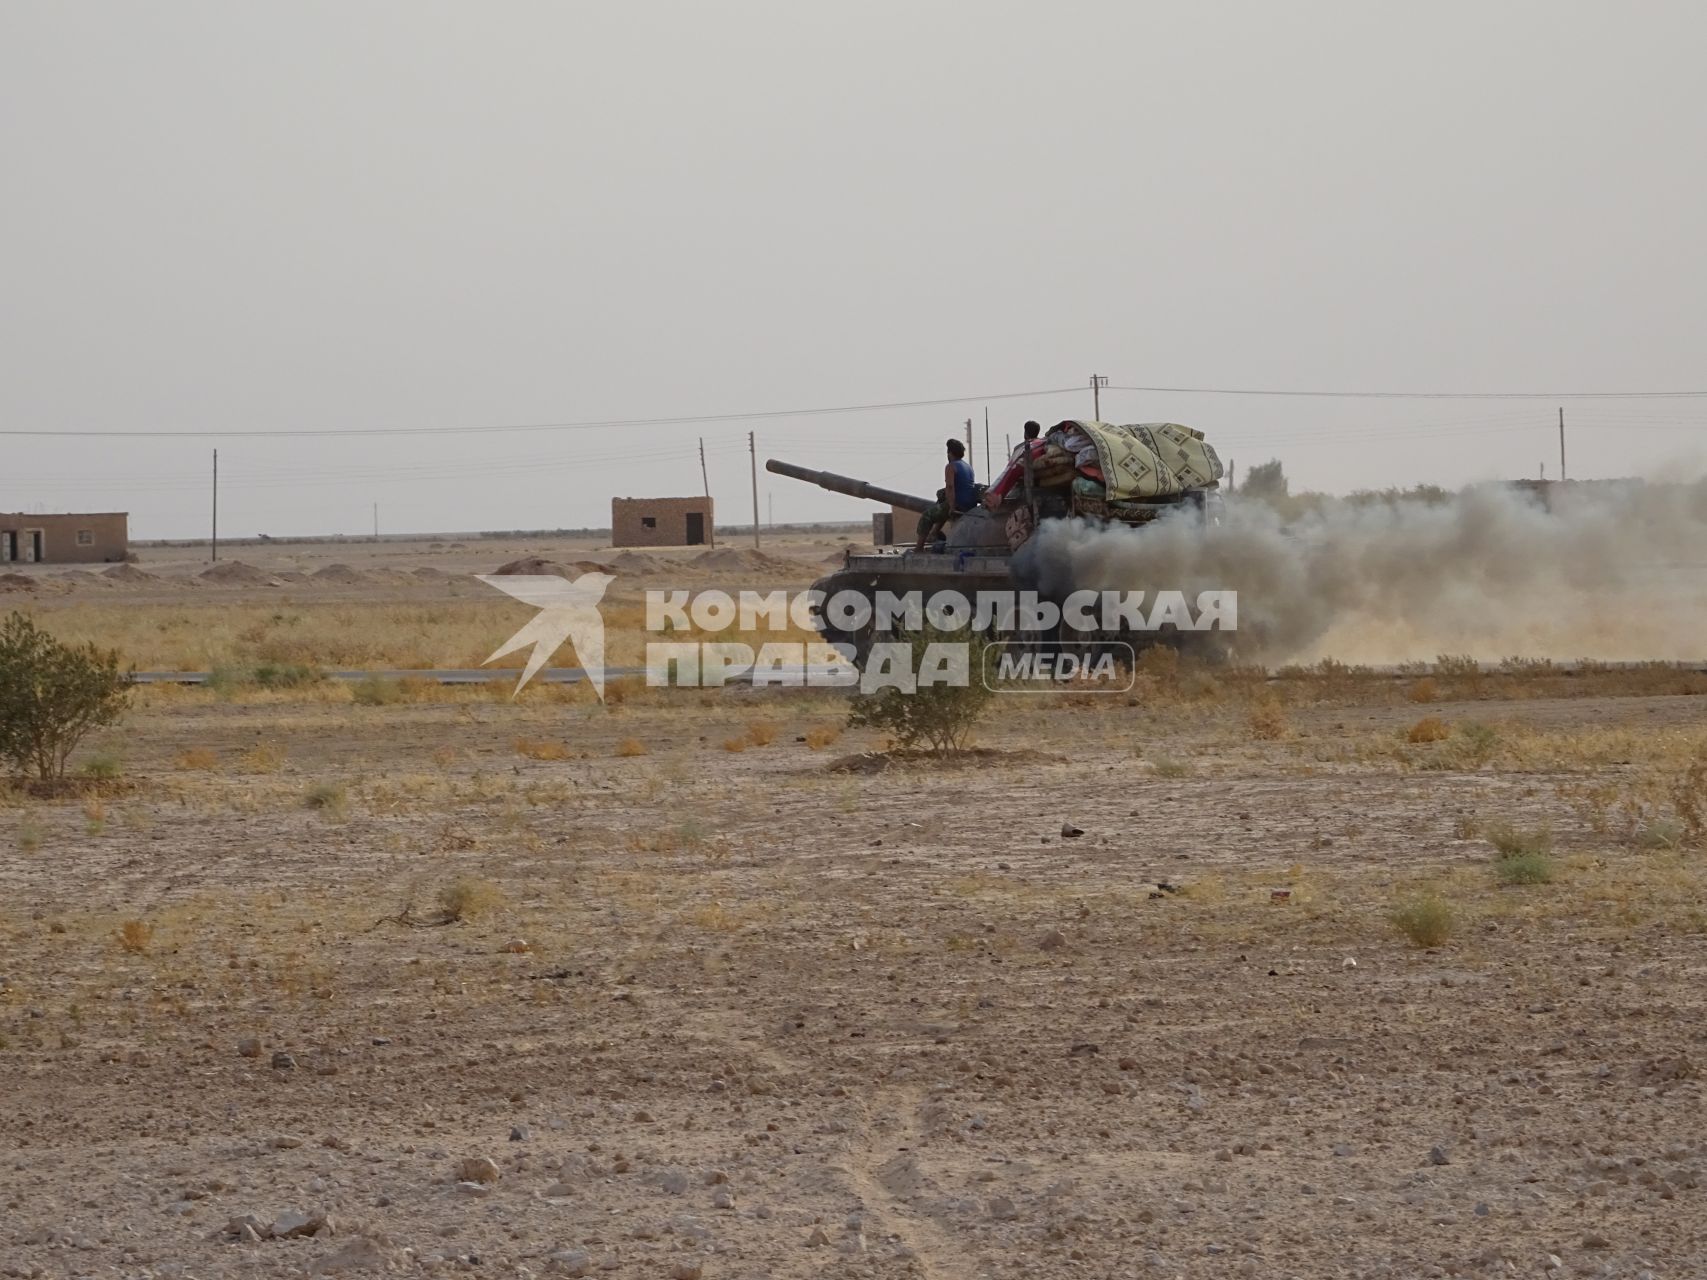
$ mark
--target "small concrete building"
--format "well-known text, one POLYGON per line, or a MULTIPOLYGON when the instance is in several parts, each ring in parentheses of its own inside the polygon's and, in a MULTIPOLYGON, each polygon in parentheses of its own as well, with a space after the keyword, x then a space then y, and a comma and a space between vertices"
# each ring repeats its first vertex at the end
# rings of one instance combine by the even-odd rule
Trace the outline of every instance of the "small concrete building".
POLYGON ((713 506, 711 497, 683 498, 612 498, 612 545, 619 548, 628 547, 690 546, 707 545, 714 541, 713 506))
POLYGON ((57 564, 123 562, 128 556, 128 513, 61 514, 0 514, 0 565, 26 563, 57 564))

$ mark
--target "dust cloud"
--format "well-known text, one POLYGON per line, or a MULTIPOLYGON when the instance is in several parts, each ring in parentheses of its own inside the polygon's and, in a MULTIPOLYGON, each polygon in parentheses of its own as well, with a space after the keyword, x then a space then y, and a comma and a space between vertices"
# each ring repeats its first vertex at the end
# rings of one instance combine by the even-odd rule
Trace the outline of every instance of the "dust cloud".
POLYGON ((1263 502, 1228 501, 1220 524, 1208 527, 1183 513, 1141 528, 1100 526, 1081 520, 1048 522, 1022 552, 1017 569, 1025 584, 1055 595, 1072 588, 1195 592, 1230 588, 1239 592, 1238 657, 1251 662, 1305 662, 1327 657, 1358 663, 1396 663, 1464 653, 1489 662, 1509 657, 1678 660, 1707 658, 1707 480, 1688 484, 1606 484, 1554 489, 1546 505, 1530 494, 1496 485, 1467 489, 1443 503, 1336 501, 1287 525, 1263 502))

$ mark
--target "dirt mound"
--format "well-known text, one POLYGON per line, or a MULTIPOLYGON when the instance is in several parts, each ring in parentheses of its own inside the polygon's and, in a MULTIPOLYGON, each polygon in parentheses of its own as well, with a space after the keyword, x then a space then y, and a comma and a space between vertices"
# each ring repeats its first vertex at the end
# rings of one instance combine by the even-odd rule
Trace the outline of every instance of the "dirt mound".
POLYGON ((0 591, 34 591, 38 589, 38 583, 32 578, 22 574, 11 572, 0 574, 0 591))
POLYGON ((158 583, 160 578, 126 562, 114 565, 103 571, 103 578, 119 583, 142 584, 158 583))
POLYGON ((57 576, 61 585, 68 588, 72 587, 98 585, 103 586, 110 585, 101 577, 86 570, 71 570, 57 576))
POLYGON ((411 571, 417 579, 441 579, 452 576, 444 571, 435 567, 423 566, 411 571))
POLYGON ((757 549, 716 548, 706 551, 695 557, 692 562, 696 566, 715 571, 744 571, 790 569, 799 567, 793 562, 769 555, 757 549))
POLYGON ((495 576, 526 575, 553 575, 569 578, 577 578, 588 572, 611 573, 612 567, 595 561, 579 560, 566 565, 560 562, 539 557, 528 557, 508 563, 494 571, 495 576))
POLYGON ((276 586, 281 584, 279 579, 253 566, 240 561, 225 561, 211 566, 197 575, 200 581, 216 584, 238 586, 276 586))
POLYGON ((843 565, 847 554, 860 554, 873 548, 864 548, 852 543, 848 543, 841 549, 824 558, 820 563, 825 567, 839 568, 843 565))
POLYGON ((639 575, 657 572, 665 568, 666 564, 657 557, 643 552, 625 550, 616 555, 612 562, 613 569, 624 574, 639 575))
POLYGON ((369 576, 346 564, 335 563, 322 567, 311 575, 313 580, 321 583, 351 585, 363 585, 369 581, 369 576))

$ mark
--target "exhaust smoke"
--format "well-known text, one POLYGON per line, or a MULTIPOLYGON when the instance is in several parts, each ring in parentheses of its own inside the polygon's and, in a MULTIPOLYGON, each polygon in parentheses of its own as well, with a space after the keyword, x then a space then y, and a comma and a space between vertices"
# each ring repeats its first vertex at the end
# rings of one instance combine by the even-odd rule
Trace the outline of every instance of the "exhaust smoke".
POLYGON ((1707 658, 1707 480, 1690 484, 1608 484, 1554 487, 1546 504, 1525 492, 1492 485, 1467 489, 1443 503, 1339 500, 1284 527, 1272 508, 1257 501, 1229 501, 1221 524, 1207 527, 1186 512, 1137 528, 1076 520, 1047 522, 1022 550, 1015 568, 1025 584, 1051 596, 1078 589, 1115 590, 1237 590, 1239 621, 1235 650, 1241 660, 1271 664, 1332 658, 1355 663, 1425 662, 1443 654, 1466 654, 1490 662, 1513 656, 1560 659, 1671 660, 1707 658))

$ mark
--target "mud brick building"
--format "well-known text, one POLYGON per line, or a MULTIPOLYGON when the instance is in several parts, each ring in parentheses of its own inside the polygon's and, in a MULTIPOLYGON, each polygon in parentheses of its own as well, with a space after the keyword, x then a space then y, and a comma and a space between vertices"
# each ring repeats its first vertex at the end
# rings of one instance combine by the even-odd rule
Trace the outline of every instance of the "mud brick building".
POLYGON ((710 545, 714 540, 713 503, 710 497, 686 497, 682 498, 613 498, 612 503, 612 546, 617 547, 682 546, 710 545))
POLYGON ((128 555, 128 513, 91 513, 87 514, 0 514, 0 565, 37 563, 56 564, 123 562, 128 555))

